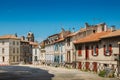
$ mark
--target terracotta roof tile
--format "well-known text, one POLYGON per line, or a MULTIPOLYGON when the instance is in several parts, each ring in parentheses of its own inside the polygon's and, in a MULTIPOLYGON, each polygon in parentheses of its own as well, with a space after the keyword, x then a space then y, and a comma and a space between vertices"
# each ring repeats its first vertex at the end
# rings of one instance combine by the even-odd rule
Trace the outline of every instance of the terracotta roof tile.
POLYGON ((25 42, 29 43, 29 41, 23 40, 21 40, 21 42, 25 42))
POLYGON ((0 36, 0 39, 21 39, 19 38, 14 35, 3 35, 5 36, 0 36))
POLYGON ((72 33, 66 36, 67 37, 71 37, 75 35, 75 33, 72 33))
POLYGON ((53 43, 55 43, 59 42, 64 41, 64 38, 60 38, 62 39, 58 39, 58 40, 53 43))
POLYGON ((94 33, 90 35, 83 38, 81 38, 77 40, 74 41, 74 44, 84 43, 91 42, 99 41, 101 36, 111 33, 109 32, 102 32, 100 33, 95 33, 94 35, 94 33))
POLYGON ((114 31, 108 34, 101 37, 102 38, 106 38, 113 37, 120 36, 120 30, 115 30, 117 31, 114 31))
POLYGON ((78 33, 86 31, 86 29, 84 28, 82 29, 81 29, 78 31, 70 34, 65 37, 71 37, 77 35, 78 33))
POLYGON ((34 42, 29 42, 30 44, 34 46, 38 46, 38 43, 34 42))

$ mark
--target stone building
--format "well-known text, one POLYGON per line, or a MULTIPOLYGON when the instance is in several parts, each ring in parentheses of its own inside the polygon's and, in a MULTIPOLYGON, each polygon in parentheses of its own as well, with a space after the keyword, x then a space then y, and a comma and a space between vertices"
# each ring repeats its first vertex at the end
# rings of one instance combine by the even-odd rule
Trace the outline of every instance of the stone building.
POLYGON ((0 36, 0 64, 6 65, 11 64, 18 64, 22 62, 23 63, 27 63, 25 64, 30 63, 32 63, 32 46, 31 41, 34 41, 34 34, 30 32, 29 32, 27 37, 27 41, 26 38, 23 36, 20 38, 17 37, 17 34, 13 35, 6 35, 0 36))
POLYGON ((6 65, 13 64, 18 64, 20 61, 20 38, 19 38, 14 35, 3 35, 5 36, 0 36, 0 64, 6 65))
POLYGON ((27 37, 27 41, 34 42, 34 34, 32 32, 28 32, 27 37))
POLYGON ((64 61, 65 63, 65 41, 64 43, 65 38, 69 33, 70 35, 70 31, 65 31, 63 28, 62 31, 60 33, 49 36, 45 41, 45 45, 46 57, 45 58, 47 63, 51 64, 58 65, 61 63, 61 65, 64 61))
POLYGON ((36 65, 37 65, 41 63, 40 60, 40 55, 41 53, 40 48, 38 44, 39 43, 34 42, 30 42, 30 43, 32 46, 32 63, 36 65))
POLYGON ((41 52, 40 57, 40 61, 41 63, 39 64, 45 64, 45 55, 46 57, 45 52, 46 54, 45 47, 45 41, 43 41, 39 44, 40 46, 40 54, 41 52))
POLYGON ((54 42, 58 40, 59 37, 58 34, 56 34, 49 36, 45 41, 45 60, 46 64, 50 65, 50 64, 54 63, 54 42))
POLYGON ((107 68, 113 69, 115 71, 115 75, 116 75, 118 70, 117 65, 117 61, 115 59, 115 55, 116 57, 119 53, 119 48, 118 43, 120 40, 119 38, 120 34, 119 35, 120 30, 113 30, 113 28, 109 29, 111 28, 106 27, 106 25, 104 25, 104 26, 100 24, 95 27, 97 28, 93 30, 93 33, 88 36, 86 36, 82 38, 80 38, 74 41, 74 42, 76 49, 76 60, 77 66, 76 66, 78 69, 92 71, 97 72, 97 73, 107 68))
POLYGON ((25 64, 33 63, 32 62, 32 46, 29 41, 23 40, 21 40, 20 43, 20 52, 21 50, 20 55, 20 61, 25 64))

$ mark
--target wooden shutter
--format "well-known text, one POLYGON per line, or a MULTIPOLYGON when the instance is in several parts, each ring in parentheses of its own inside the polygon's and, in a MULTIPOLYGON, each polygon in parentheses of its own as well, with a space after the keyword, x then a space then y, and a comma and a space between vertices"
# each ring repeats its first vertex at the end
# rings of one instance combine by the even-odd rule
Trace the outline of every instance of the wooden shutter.
POLYGON ((98 56, 98 44, 96 47, 96 53, 98 56))
POLYGON ((103 48, 104 55, 106 55, 106 45, 104 45, 103 48))
POLYGON ((109 48, 109 55, 113 54, 112 53, 112 45, 110 43, 109 48))
POLYGON ((81 56, 82 55, 81 46, 78 48, 78 56, 81 56))
POLYGON ((93 56, 93 46, 91 46, 91 52, 93 56))

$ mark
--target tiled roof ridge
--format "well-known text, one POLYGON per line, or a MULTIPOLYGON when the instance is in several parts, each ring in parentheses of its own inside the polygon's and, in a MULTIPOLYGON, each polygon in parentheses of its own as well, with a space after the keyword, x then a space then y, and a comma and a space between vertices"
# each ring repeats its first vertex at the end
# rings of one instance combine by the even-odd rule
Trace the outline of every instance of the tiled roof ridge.
POLYGON ((79 39, 74 41, 74 44, 83 43, 90 42, 99 41, 101 36, 106 35, 112 32, 110 31, 102 31, 104 32, 94 33, 93 33, 85 37, 81 38, 79 38, 79 39))

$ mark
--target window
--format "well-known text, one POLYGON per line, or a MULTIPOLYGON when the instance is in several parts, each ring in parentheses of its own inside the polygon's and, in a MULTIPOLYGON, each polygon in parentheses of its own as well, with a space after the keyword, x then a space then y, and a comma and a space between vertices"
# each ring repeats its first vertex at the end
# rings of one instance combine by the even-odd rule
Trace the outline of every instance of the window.
POLYGON ((3 49, 2 47, 2 53, 6 52, 5 51, 4 47, 3 49))
POLYGON ((112 52, 112 46, 113 45, 109 44, 109 53, 111 56, 112 52))
POLYGON ((93 56, 98 56, 98 45, 94 46, 91 46, 91 52, 93 56))
POLYGON ((71 62, 71 58, 70 51, 67 51, 67 62, 71 62))
POLYGON ((17 45, 19 45, 19 42, 17 42, 17 45))
POLYGON ((17 53, 19 53, 19 48, 17 48, 17 53))
POLYGON ((63 55, 61 55, 61 62, 63 62, 63 55))
POLYGON ((5 57, 2 57, 3 63, 5 61, 5 57))
POLYGON ((108 45, 103 45, 103 49, 105 57, 106 56, 111 56, 112 52, 112 45, 110 44, 108 45))
POLYGON ((13 53, 15 53, 15 48, 13 48, 13 53))
POLYGON ((34 61, 37 61, 37 56, 35 56, 34 59, 34 61))
POLYGON ((93 56, 93 46, 91 46, 91 52, 93 56))
POLYGON ((13 45, 15 45, 15 41, 13 41, 13 45))
POLYGON ((37 49, 35 47, 35 56, 37 53, 37 49))
POLYGON ((55 51, 58 51, 58 44, 55 44, 55 51))
POLYGON ((106 45, 103 45, 103 50, 105 56, 106 54, 106 45))
POLYGON ((93 30, 93 33, 96 33, 96 30, 93 30))
POLYGON ((17 63, 19 61, 19 57, 17 55, 17 63))
POLYGON ((70 38, 68 38, 67 41, 67 46, 70 46, 70 38))
POLYGON ((60 44, 61 52, 63 52, 63 44, 62 43, 60 44))
POLYGON ((15 62, 15 56, 13 56, 13 62, 15 62))
POLYGON ((6 42, 2 41, 2 45, 4 45, 4 43, 6 42))
POLYGON ((78 48, 78 56, 82 56, 82 47, 80 45, 78 48))

